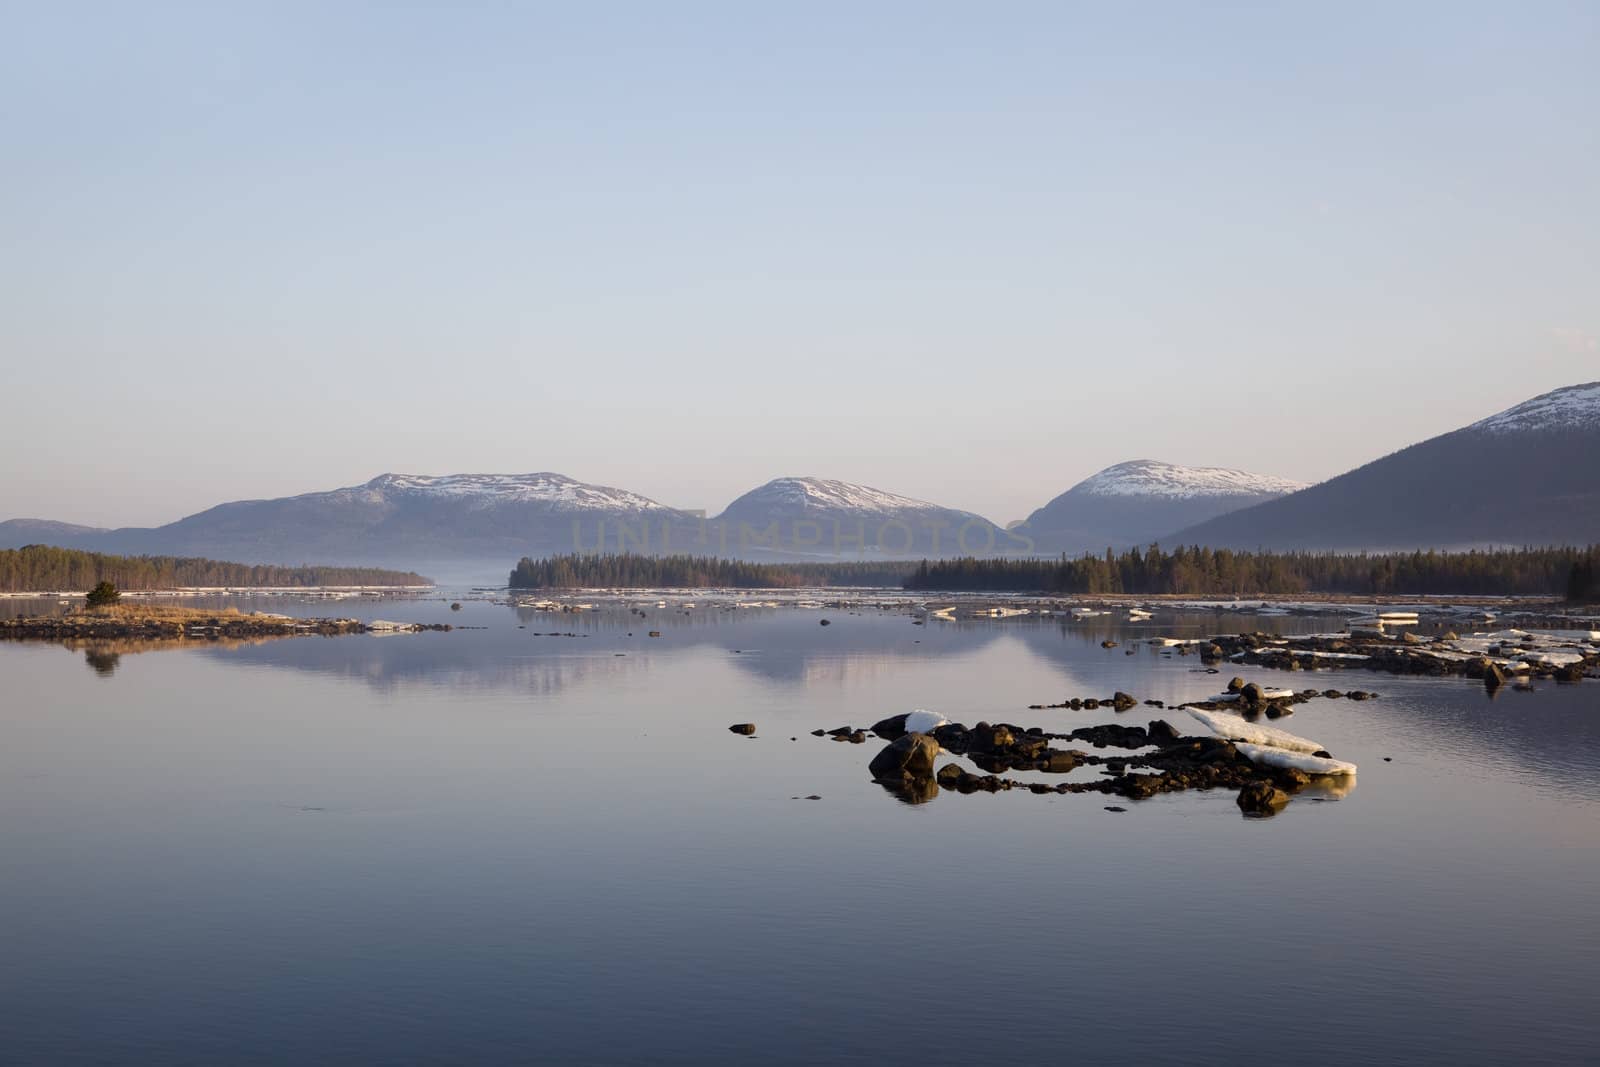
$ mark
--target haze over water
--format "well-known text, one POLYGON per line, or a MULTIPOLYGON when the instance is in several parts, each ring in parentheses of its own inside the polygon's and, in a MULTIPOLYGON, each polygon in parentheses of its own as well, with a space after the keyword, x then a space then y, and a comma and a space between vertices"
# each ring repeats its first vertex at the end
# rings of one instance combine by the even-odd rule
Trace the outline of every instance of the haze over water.
MULTIPOLYGON (((42 644, 0 644, 0 846, 8 872, 1 881, 0 1058, 15 1062, 552 1061, 778 1062, 1102 1058, 1191 1063, 1331 1048, 1351 1062, 1592 1063, 1600 1054, 1590 984, 1600 949, 1600 743, 1591 684, 1488 697, 1477 683, 1354 672, 1238 672, 1267 683, 1379 691, 1376 702, 1310 701, 1282 724, 1362 766, 1355 789, 1332 801, 1302 795, 1272 820, 1241 819, 1230 792, 1180 793, 1135 803, 1092 795, 951 794, 911 807, 870 782, 865 764, 877 748, 812 737, 809 732, 928 706, 964 723, 1001 720, 1053 729, 1163 717, 1191 733, 1180 712, 1027 711, 1027 705, 1122 690, 1171 703, 1215 693, 1226 680, 1135 641, 1160 634, 1334 627, 1333 619, 1188 616, 1142 624, 1021 620, 917 626, 900 611, 791 609, 722 611, 552 614, 469 600, 457 614, 442 601, 340 603, 338 611, 487 628, 380 638, 363 636, 115 655, 42 644), (726 731, 743 720, 759 725, 753 740, 726 731)), ((328 614, 328 606, 272 597, 254 605, 298 615, 328 614)))

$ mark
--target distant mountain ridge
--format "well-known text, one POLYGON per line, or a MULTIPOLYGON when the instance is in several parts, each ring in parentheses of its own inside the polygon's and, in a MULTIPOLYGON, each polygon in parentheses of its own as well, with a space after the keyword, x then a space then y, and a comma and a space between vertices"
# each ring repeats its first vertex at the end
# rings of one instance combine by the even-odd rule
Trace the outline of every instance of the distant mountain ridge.
POLYGON ((428 561, 493 561, 496 572, 524 554, 550 554, 605 547, 600 540, 623 527, 639 530, 664 518, 687 527, 699 519, 630 491, 582 482, 550 471, 527 474, 416 475, 387 473, 360 485, 287 497, 225 503, 160 527, 102 530, 24 520, 0 524, 0 547, 15 547, 41 540, 66 547, 113 553, 196 556, 292 566, 308 563, 410 567, 428 561))
POLYGON ((1600 381, 1553 390, 1454 431, 1426 440, 1297 493, 1177 530, 1166 542, 1239 548, 1360 550, 1455 549, 1500 546, 1582 545, 1600 540, 1600 381))
POLYGON ((712 550, 779 558, 864 554, 887 558, 915 558, 926 555, 989 554, 1025 547, 983 516, 859 484, 823 478, 789 476, 772 480, 736 498, 709 526, 712 550))
POLYGON ((1136 460, 1112 465, 1081 481, 1031 514, 1018 532, 1025 532, 1043 552, 1076 554, 1139 546, 1159 540, 1175 529, 1302 489, 1305 483, 1228 468, 1186 466, 1150 460, 1136 460))

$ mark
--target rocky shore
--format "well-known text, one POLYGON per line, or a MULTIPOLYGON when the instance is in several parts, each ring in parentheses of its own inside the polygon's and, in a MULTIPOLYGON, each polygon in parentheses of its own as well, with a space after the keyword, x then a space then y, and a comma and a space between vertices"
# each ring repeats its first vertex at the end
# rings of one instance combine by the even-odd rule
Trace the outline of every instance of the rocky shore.
POLYGON ((448 631, 453 628, 447 624, 394 623, 375 621, 369 623, 347 618, 323 618, 299 619, 264 613, 245 614, 234 611, 207 611, 196 609, 157 609, 85 611, 59 616, 30 616, 0 621, 0 640, 80 641, 85 640, 216 641, 255 638, 372 633, 420 632, 425 630, 448 631))
POLYGON ((1398 633, 1359 631, 1286 637, 1256 632, 1174 644, 1179 654, 1198 653, 1203 663, 1237 663, 1288 671, 1322 668, 1361 668, 1392 673, 1482 678, 1491 690, 1514 678, 1541 678, 1574 683, 1586 677, 1600 677, 1600 631, 1535 631, 1510 629, 1463 636, 1451 630, 1425 637, 1408 629, 1398 633))

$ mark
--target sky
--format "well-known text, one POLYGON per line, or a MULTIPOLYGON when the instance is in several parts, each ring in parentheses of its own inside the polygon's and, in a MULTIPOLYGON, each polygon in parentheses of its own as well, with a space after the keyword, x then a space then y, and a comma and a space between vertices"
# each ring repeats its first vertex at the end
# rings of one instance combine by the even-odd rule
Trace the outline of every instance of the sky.
POLYGON ((557 472, 710 512, 776 475, 834 476, 1013 521, 1105 465, 1141 457, 1319 480, 1561 385, 1600 379, 1600 11, 1594 2, 1241 4, 897 3, 27 4, 0 0, 6 59, 0 66, 0 373, 8 446, 0 471, 0 514, 110 525, 157 525, 221 502, 357 485, 380 473, 557 472))

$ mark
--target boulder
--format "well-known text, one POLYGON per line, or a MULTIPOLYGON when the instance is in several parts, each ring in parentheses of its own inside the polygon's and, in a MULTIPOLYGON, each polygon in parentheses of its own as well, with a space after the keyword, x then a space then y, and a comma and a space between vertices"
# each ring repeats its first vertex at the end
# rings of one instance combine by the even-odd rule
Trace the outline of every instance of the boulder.
POLYGON ((1006 725, 991 725, 985 722, 980 722, 972 729, 970 743, 974 749, 993 751, 997 749, 1008 748, 1015 744, 1015 736, 1006 725))
POLYGON ((1506 683, 1506 675, 1499 665, 1491 661, 1485 661, 1483 667, 1483 679, 1485 687, 1491 693, 1496 691, 1506 683))
POLYGON ((1230 692, 1238 692, 1242 690, 1246 684, 1243 678, 1236 676, 1230 680, 1226 689, 1230 692))
POLYGON ((1117 691, 1114 695, 1111 702, 1115 710, 1120 711, 1137 706, 1137 701, 1133 696, 1121 691, 1117 691))
POLYGON ((1243 814, 1256 816, 1273 816, 1289 803, 1290 798, 1288 794, 1265 782, 1257 782, 1248 783, 1239 792, 1236 801, 1243 814))
POLYGON ((881 720, 870 727, 872 732, 887 740, 894 740, 905 734, 906 713, 901 713, 881 720))
POLYGON ((905 734, 889 744, 876 755, 869 764, 869 770, 874 779, 931 778, 934 773, 934 764, 940 748, 939 743, 927 734, 905 734))

